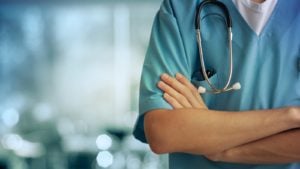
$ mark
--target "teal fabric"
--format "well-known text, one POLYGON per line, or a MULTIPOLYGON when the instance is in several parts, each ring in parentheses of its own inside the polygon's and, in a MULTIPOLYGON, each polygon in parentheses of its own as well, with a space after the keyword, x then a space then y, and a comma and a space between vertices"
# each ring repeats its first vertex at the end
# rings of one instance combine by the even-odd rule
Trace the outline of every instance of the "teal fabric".
MULTIPOLYGON (((244 110, 267 109, 293 105, 300 106, 300 38, 299 34, 300 28, 300 0, 279 0, 270 18, 265 27, 258 37, 243 19, 235 7, 231 0, 222 0, 229 9, 233 22, 233 48, 234 64, 232 82, 240 82, 242 86, 242 90, 216 95, 204 94, 203 98, 208 107, 215 110, 228 110, 237 111, 244 110)), ((141 141, 146 142, 143 124, 144 113, 154 109, 171 109, 170 105, 162 98, 162 93, 156 86, 162 73, 167 73, 173 75, 178 72, 182 73, 192 81, 194 85, 206 85, 200 72, 199 58, 194 28, 195 8, 201 1, 193 0, 164 0, 155 18, 152 31, 149 45, 144 62, 140 86, 139 115, 134 131, 134 136, 141 141)), ((216 71, 215 75, 211 77, 211 81, 218 86, 223 86, 227 78, 228 62, 228 51, 226 37, 226 28, 224 25, 224 20, 220 17, 221 11, 209 5, 201 14, 204 19, 202 19, 203 50, 206 65, 216 71)), ((201 156, 179 153, 169 154, 170 165, 170 169, 291 169, 300 169, 300 164, 272 165, 251 165, 213 162, 201 156)))

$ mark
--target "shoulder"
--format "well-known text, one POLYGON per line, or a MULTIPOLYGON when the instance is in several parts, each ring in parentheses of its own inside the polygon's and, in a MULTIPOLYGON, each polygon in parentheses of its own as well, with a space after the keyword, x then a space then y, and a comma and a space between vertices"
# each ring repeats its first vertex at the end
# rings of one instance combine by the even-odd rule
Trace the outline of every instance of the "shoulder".
POLYGON ((182 15, 186 14, 184 13, 194 12, 196 8, 196 5, 202 0, 164 0, 162 3, 160 10, 160 12, 161 12, 165 13, 170 14, 176 17, 182 15))

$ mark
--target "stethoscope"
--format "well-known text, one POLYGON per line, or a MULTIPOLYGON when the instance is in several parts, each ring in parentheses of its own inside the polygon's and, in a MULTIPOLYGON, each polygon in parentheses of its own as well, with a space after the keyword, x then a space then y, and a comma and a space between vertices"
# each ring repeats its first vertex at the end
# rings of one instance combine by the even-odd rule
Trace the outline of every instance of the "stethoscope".
POLYGON ((232 85, 231 86, 231 81, 233 68, 233 64, 232 45, 232 21, 229 12, 227 8, 222 2, 215 0, 204 0, 204 1, 200 3, 197 7, 196 14, 195 25, 197 40, 198 48, 200 57, 201 71, 204 77, 204 78, 211 90, 207 90, 205 87, 201 86, 198 87, 198 92, 202 94, 203 93, 208 93, 217 94, 226 92, 234 90, 239 90, 241 87, 241 83, 237 82, 232 85), (209 76, 205 66, 202 47, 201 40, 201 33, 200 29, 201 21, 200 15, 202 10, 205 6, 210 4, 215 5, 222 9, 225 15, 226 20, 226 25, 228 29, 227 34, 228 32, 228 38, 229 58, 229 62, 228 79, 224 87, 222 88, 218 88, 213 84, 211 82, 209 78, 209 76))

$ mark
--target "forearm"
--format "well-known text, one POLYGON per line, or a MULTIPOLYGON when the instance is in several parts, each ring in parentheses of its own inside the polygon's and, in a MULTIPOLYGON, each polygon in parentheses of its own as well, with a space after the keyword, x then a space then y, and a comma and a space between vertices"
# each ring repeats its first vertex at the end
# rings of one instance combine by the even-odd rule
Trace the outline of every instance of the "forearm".
POLYGON ((275 134, 287 130, 298 127, 299 125, 292 113, 290 113, 288 108, 281 108, 283 109, 248 111, 239 113, 235 112, 228 112, 199 109, 186 109, 164 110, 157 110, 147 113, 145 119, 145 128, 146 136, 150 145, 157 153, 182 152, 197 154, 207 154, 219 152, 275 134))
POLYGON ((259 140, 240 146, 230 149, 219 154, 211 157, 212 160, 238 163, 257 164, 283 163, 300 162, 300 142, 299 144, 300 136, 300 129, 294 129, 259 140))

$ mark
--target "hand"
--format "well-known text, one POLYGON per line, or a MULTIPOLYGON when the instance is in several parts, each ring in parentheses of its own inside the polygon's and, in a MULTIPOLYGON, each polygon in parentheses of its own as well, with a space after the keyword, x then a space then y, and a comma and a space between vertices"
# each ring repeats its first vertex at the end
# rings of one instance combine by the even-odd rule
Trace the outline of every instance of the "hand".
POLYGON ((201 109, 202 108, 207 109, 207 108, 196 88, 191 84, 189 80, 185 78, 182 74, 179 73, 178 72, 174 78, 166 74, 162 74, 161 77, 161 81, 158 82, 158 87, 164 92, 163 96, 166 101, 175 109, 182 108, 197 108, 201 109))

